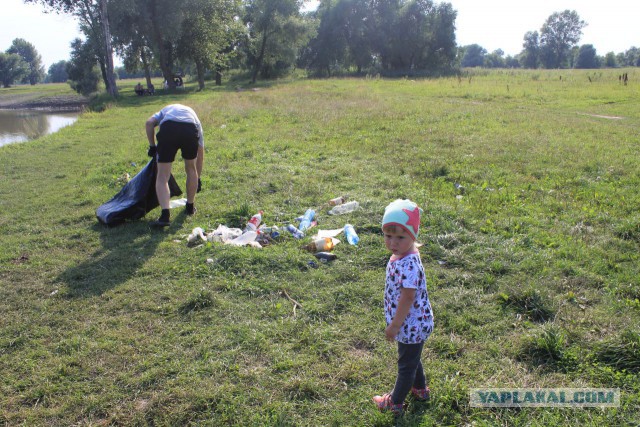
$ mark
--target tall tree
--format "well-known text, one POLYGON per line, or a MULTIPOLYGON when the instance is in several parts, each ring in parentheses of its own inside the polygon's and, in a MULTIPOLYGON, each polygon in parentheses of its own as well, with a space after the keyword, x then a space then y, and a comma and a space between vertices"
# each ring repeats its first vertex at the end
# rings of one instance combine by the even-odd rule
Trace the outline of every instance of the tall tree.
POLYGON ((47 80, 52 83, 65 83, 68 79, 68 75, 66 70, 67 62, 68 61, 62 60, 53 64, 49 67, 48 72, 47 80))
POLYGON ((484 65, 488 68, 501 68, 505 67, 504 51, 498 49, 485 56, 484 65))
POLYGON ((520 56, 520 62, 524 68, 534 69, 538 68, 540 52, 539 39, 539 33, 536 31, 530 31, 525 34, 524 38, 523 49, 520 56))
POLYGON ((308 41, 309 33, 300 14, 300 0, 246 0, 246 12, 244 20, 249 29, 250 38, 249 43, 249 56, 252 63, 252 83, 256 82, 259 73, 267 74, 276 67, 288 67, 294 64, 299 49, 308 41))
POLYGON ((549 17, 540 30, 540 43, 543 63, 546 68, 559 68, 567 65, 571 49, 576 46, 580 39, 582 34, 582 29, 587 25, 586 22, 582 21, 576 11, 566 10, 562 12, 555 12, 549 17))
POLYGON ((596 50, 592 44, 581 45, 576 55, 574 68, 579 69, 592 69, 599 68, 600 66, 597 55, 596 50))
POLYGON ((100 73, 95 55, 95 50, 90 41, 84 42, 79 39, 75 39, 71 44, 72 51, 70 61, 67 62, 66 69, 68 76, 68 81, 70 85, 75 91, 84 95, 89 95, 97 91, 100 79, 100 73))
POLYGON ((10 53, 0 53, 0 81, 5 88, 10 87, 16 80, 20 80, 29 73, 29 69, 28 65, 19 55, 10 53))
POLYGON ((155 57, 151 48, 150 37, 151 31, 149 26, 150 22, 143 17, 148 14, 144 11, 146 6, 143 2, 126 0, 111 0, 109 3, 109 13, 111 26, 110 27, 113 39, 114 48, 123 59, 123 64, 127 73, 135 73, 142 70, 146 80, 147 87, 152 86, 151 77, 151 70, 155 57))
POLYGON ((605 56, 605 61, 604 63, 605 67, 610 68, 615 68, 618 66, 615 53, 613 52, 608 52, 605 56))
POLYGON ((97 43, 98 47, 103 76, 107 92, 113 97, 118 96, 118 91, 115 81, 115 76, 113 62, 113 51, 110 30, 107 4, 108 0, 23 0, 27 3, 39 3, 59 13, 64 13, 71 14, 80 20, 81 28, 87 37, 92 39, 97 43))
POLYGON ((480 67, 484 65, 485 57, 487 53, 486 49, 481 46, 477 44, 472 44, 464 47, 464 54, 461 61, 461 67, 480 67))
POLYGON ((178 41, 178 57, 186 61, 191 61, 195 62, 199 89, 203 90, 205 86, 205 74, 208 69, 216 70, 216 79, 220 77, 221 70, 227 66, 236 41, 244 30, 241 22, 235 19, 240 13, 241 5, 238 0, 202 0, 194 3, 188 10, 181 31, 181 35, 178 41))
POLYGON ((44 67, 42 64, 42 58, 35 48, 35 46, 23 39, 19 38, 13 40, 11 47, 7 51, 7 53, 13 53, 19 55, 29 66, 29 74, 24 78, 24 82, 34 85, 43 80, 45 75, 44 67))

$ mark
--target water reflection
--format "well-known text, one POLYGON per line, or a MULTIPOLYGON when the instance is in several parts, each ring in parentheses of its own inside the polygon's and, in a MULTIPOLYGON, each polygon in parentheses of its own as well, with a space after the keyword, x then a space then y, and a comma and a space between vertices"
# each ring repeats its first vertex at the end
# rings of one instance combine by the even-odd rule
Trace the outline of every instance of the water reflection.
POLYGON ((38 138, 55 132, 64 127, 72 124, 77 120, 80 113, 76 111, 72 112, 57 112, 37 110, 0 110, 0 146, 12 143, 21 142, 38 138))

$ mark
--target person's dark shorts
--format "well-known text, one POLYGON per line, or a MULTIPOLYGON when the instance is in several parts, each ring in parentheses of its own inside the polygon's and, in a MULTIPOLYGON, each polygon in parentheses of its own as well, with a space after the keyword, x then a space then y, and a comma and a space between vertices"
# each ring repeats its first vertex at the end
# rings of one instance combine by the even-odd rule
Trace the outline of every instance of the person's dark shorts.
POLYGON ((171 121, 167 121, 162 123, 156 137, 158 142, 157 147, 158 163, 170 163, 174 161, 178 149, 181 149, 182 158, 186 160, 191 160, 197 158, 199 138, 198 130, 195 124, 171 121))

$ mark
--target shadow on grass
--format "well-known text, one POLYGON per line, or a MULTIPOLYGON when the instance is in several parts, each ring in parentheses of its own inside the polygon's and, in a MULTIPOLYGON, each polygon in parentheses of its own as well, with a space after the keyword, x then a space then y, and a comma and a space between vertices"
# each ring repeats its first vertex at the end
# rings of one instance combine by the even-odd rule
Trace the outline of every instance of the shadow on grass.
POLYGON ((184 211, 172 217, 172 221, 169 229, 154 229, 149 225, 157 211, 153 211, 143 219, 109 228, 97 223, 92 226, 93 230, 99 233, 102 244, 101 248, 88 256, 87 260, 64 271, 57 279, 68 286, 67 297, 72 298, 78 298, 96 296, 116 287, 130 279, 149 258, 153 256, 158 245, 167 238, 167 233, 181 227, 186 218, 184 211))

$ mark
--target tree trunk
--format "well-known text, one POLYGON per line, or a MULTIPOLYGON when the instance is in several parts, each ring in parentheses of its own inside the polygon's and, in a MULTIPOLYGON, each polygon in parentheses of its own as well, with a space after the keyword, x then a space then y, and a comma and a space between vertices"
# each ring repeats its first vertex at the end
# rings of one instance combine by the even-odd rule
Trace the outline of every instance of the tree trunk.
POLYGON ((151 79, 150 67, 149 66, 145 52, 144 47, 143 47, 140 54, 141 60, 143 64, 143 69, 144 71, 147 88, 150 88, 152 84, 151 79))
POLYGON ((158 49, 158 58, 163 76, 167 84, 168 89, 172 91, 176 89, 176 84, 173 77, 173 72, 169 62, 169 55, 167 51, 166 45, 163 39, 161 31, 158 27, 158 23, 156 7, 156 2, 152 0, 150 10, 154 41, 158 49))
POLYGON ((107 92, 114 98, 118 96, 118 91, 115 80, 113 57, 113 51, 107 11, 107 0, 100 0, 100 11, 101 19, 105 41, 105 51, 107 86, 107 92))
POLYGON ((222 73, 220 69, 217 69, 216 71, 215 78, 215 82, 216 86, 221 86, 222 82, 222 73))
POLYGON ((256 61, 252 77, 252 79, 251 83, 254 84, 256 83, 257 77, 259 71, 262 67, 262 65, 266 48, 267 38, 267 33, 266 28, 264 32, 263 30, 262 45, 261 43, 260 53, 256 61))
POLYGON ((204 90, 205 86, 205 77, 204 79, 205 72, 205 68, 201 60, 196 60, 197 77, 199 90, 204 90))

